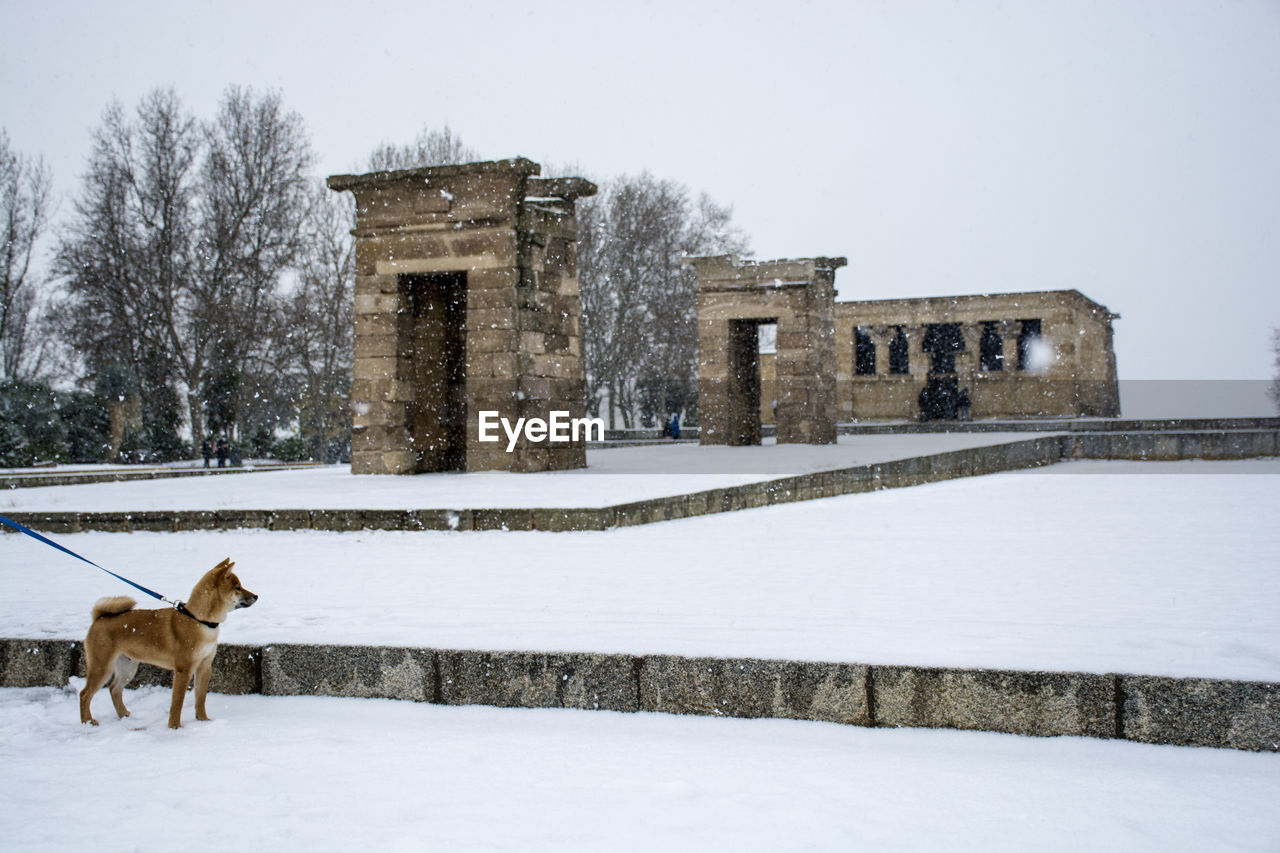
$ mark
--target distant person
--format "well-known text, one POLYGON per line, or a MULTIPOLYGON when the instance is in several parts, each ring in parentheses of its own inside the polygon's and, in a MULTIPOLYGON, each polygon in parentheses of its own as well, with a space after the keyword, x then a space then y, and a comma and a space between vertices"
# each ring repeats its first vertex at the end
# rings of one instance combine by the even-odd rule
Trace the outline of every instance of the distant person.
POLYGON ((678 415, 678 413, 673 413, 669 423, 670 435, 673 440, 678 440, 680 437, 680 425, 678 415))
POLYGON ((959 419, 963 421, 970 421, 970 416, 971 400, 968 388, 960 390, 957 403, 959 419))
POLYGON ((200 445, 204 463, 204 468, 209 468, 213 453, 212 440, 212 436, 206 436, 200 445))
POLYGON ((215 449, 218 462, 216 467, 221 468, 226 467, 230 450, 229 444, 225 436, 219 436, 217 440, 215 449))

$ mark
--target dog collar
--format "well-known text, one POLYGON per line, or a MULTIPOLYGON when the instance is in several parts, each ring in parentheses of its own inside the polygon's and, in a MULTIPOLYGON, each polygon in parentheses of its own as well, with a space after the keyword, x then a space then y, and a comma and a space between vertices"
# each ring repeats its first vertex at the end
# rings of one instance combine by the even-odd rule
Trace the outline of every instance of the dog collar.
POLYGON ((179 602, 174 606, 178 612, 211 629, 216 629, 220 626, 220 622, 213 622, 200 619, 190 612, 187 608, 184 602, 179 602))

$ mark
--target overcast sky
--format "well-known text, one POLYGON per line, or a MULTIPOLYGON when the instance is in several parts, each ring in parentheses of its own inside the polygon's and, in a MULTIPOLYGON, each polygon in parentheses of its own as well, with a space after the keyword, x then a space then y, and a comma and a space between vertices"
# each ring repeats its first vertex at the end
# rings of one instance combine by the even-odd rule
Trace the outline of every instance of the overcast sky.
POLYGON ((844 255, 850 262, 837 276, 842 300, 1075 288, 1118 313, 1116 347, 1121 379, 1263 379, 1272 375, 1270 328, 1280 325, 1280 0, 933 0, 738 2, 430 2, 48 2, 0 0, 0 122, 18 151, 47 158, 67 213, 103 110, 113 97, 131 108, 152 88, 172 85, 190 110, 208 118, 229 83, 277 90, 308 123, 322 174, 357 171, 382 141, 408 142, 425 126, 449 126, 488 160, 520 155, 599 178, 648 170, 732 206, 757 258, 844 255))

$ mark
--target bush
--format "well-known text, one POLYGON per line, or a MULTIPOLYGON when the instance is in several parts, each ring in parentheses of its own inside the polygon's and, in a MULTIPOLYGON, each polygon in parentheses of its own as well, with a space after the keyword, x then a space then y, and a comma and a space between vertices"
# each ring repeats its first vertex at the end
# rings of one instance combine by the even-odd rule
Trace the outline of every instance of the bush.
POLYGON ((300 436, 289 436, 276 441, 272 450, 272 456, 282 462, 297 462, 312 461, 314 457, 314 449, 310 441, 300 436))
POLYGON ((76 391, 57 395, 61 418, 67 429, 67 450, 70 461, 76 463, 102 462, 110 446, 110 419, 108 407, 101 397, 91 393, 76 391))
POLYGON ((260 424, 251 431, 244 443, 247 456, 253 458, 268 458, 275 455, 276 440, 270 427, 260 424))
POLYGON ((160 385, 144 396, 142 423, 142 435, 138 438, 147 454, 143 461, 154 463, 173 461, 192 457, 193 451, 181 437, 178 431, 182 421, 181 401, 176 391, 168 385, 160 385))
POLYGON ((51 389, 42 384, 14 381, 0 381, 0 467, 23 467, 44 462, 61 462, 67 459, 67 430, 58 412, 56 397, 51 389))

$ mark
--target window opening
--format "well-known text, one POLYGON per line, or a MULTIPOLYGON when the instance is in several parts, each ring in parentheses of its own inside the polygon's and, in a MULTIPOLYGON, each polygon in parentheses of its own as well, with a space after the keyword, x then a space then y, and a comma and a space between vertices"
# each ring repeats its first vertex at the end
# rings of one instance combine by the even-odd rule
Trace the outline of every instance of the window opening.
POLYGON ((952 374, 956 373, 955 362, 955 353, 965 350, 965 344, 959 323, 945 323, 927 325, 921 348, 931 356, 930 374, 952 374))
POLYGON ((903 327, 897 326, 895 334, 889 344, 889 374, 909 374, 909 345, 903 327))
POLYGON ((1038 319, 1023 319, 1021 323, 1021 330, 1017 340, 1018 370, 1023 371, 1032 369, 1032 352, 1034 344, 1042 336, 1042 321, 1038 319))
POLYGON ((876 375, 876 357, 875 346, 871 336, 870 330, 864 327, 856 327, 855 332, 855 375, 876 375))
POLYGON ((997 372, 1003 370, 1003 341, 996 322, 984 322, 982 334, 980 341, 980 370, 984 372, 997 372))

